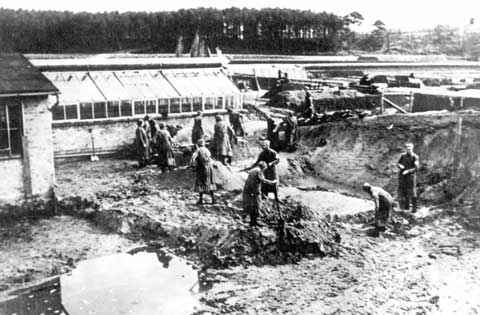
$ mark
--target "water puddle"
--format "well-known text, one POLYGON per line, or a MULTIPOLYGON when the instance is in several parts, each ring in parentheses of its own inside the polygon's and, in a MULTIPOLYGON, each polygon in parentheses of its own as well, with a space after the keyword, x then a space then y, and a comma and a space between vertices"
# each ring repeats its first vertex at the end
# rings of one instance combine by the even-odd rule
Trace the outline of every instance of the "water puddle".
POLYGON ((140 251, 132 254, 120 254, 79 262, 78 267, 69 274, 54 278, 29 288, 15 291, 0 303, 0 315, 18 315, 63 314, 67 315, 104 314, 191 314, 200 308, 200 289, 198 283, 198 273, 182 259, 159 252, 140 251))

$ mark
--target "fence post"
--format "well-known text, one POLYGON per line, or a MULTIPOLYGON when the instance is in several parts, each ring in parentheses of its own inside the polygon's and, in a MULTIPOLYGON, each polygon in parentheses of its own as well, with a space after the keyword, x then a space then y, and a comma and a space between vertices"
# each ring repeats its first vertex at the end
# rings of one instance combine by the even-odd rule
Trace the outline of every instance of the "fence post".
POLYGON ((414 100, 414 94, 411 90, 410 92, 410 97, 409 108, 409 112, 413 112, 414 100))
POLYGON ((384 112, 384 94, 385 93, 381 92, 380 97, 380 111, 382 115, 384 112))

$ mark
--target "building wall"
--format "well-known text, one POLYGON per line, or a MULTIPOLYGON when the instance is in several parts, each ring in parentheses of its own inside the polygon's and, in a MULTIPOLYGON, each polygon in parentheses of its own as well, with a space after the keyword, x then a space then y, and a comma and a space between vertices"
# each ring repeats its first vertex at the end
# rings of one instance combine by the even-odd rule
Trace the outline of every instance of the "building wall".
MULTIPOLYGON (((92 150, 92 135, 95 145, 95 149, 98 154, 117 152, 128 145, 133 144, 135 135, 136 123, 137 118, 130 118, 132 119, 65 122, 54 122, 53 127, 53 142, 55 157, 64 157, 87 154, 91 154, 92 150)), ((190 144, 191 132, 193 125, 193 119, 194 115, 190 114, 182 114, 184 115, 172 116, 166 119, 160 118, 154 118, 159 122, 163 122, 170 125, 178 125, 183 127, 174 138, 174 141, 183 144, 190 144)), ((210 136, 213 134, 213 128, 215 121, 215 113, 204 114, 202 121, 205 133, 210 136)), ((229 119, 223 112, 224 119, 229 119)))
POLYGON ((22 139, 23 153, 22 157, 8 158, 4 158, 0 159, 0 204, 14 204, 26 201, 26 197, 38 197, 42 199, 50 198, 55 179, 54 173, 53 152, 52 129, 52 117, 48 105, 53 103, 56 99, 44 97, 25 97, 20 99, 23 109, 23 135, 22 139))
POLYGON ((55 174, 53 156, 52 123, 52 115, 48 108, 49 104, 53 104, 54 100, 53 98, 30 97, 23 100, 24 130, 24 149, 26 152, 23 157, 25 170, 27 174, 25 177, 25 188, 27 193, 44 198, 50 196, 55 180, 55 174))
POLYGON ((0 187, 0 202, 12 203, 18 200, 24 196, 23 175, 22 158, 14 158, 12 159, 0 159, 0 172, 1 176, 0 187))

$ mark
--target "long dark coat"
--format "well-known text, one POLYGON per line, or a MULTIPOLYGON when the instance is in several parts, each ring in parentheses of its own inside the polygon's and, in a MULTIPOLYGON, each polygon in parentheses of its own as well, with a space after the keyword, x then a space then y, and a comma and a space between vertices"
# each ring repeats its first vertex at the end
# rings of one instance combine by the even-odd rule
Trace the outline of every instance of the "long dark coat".
POLYGON ((135 144, 137 156, 137 159, 143 163, 147 160, 148 155, 147 150, 148 152, 148 138, 146 133, 143 127, 137 127, 135 135, 135 144))
POLYGON ((214 131, 214 135, 213 139, 215 151, 217 158, 228 157, 232 157, 233 153, 230 138, 234 133, 232 129, 228 124, 223 121, 219 121, 215 124, 214 131))
POLYGON ((172 140, 169 132, 164 129, 160 129, 157 133, 155 142, 156 146, 156 150, 158 154, 157 162, 158 166, 163 167, 173 167, 176 165, 173 152, 172 144, 172 140))
POLYGON ((204 137, 204 133, 202 125, 202 121, 200 117, 198 117, 194 119, 194 124, 192 130, 192 134, 191 139, 193 144, 197 144, 198 140, 202 139, 204 137))

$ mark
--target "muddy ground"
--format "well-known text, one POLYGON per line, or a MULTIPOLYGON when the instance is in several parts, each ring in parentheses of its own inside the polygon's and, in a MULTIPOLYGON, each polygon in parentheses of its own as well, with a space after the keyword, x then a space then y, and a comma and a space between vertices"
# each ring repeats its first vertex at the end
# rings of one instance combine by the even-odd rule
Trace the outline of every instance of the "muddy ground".
POLYGON ((252 163, 258 150, 253 141, 244 144, 239 160, 229 170, 219 164, 216 170, 222 189, 217 192, 217 204, 196 205, 197 196, 193 191, 194 171, 184 167, 163 175, 154 165, 140 170, 132 160, 102 159, 97 162, 80 161, 56 164, 59 216, 0 223, 1 243, 0 288, 2 292, 29 284, 43 278, 68 272, 81 260, 121 252, 145 245, 166 249, 193 262, 201 272, 200 286, 209 289, 202 298, 204 309, 197 313, 271 314, 475 314, 479 312, 480 221, 477 193, 478 146, 468 145, 478 142, 477 116, 465 115, 462 126, 457 117, 411 115, 402 123, 392 124, 388 117, 364 122, 346 122, 307 130, 297 153, 282 153, 279 171, 281 176, 280 195, 286 228, 281 228, 277 211, 272 201, 268 202, 261 220, 263 227, 251 230, 241 206, 241 191, 246 174, 238 170, 252 163), (380 235, 372 235, 373 203, 358 189, 364 181, 380 184, 393 193, 396 189, 394 167, 405 140, 413 140, 421 157, 419 183, 423 205, 416 215, 396 210, 389 231, 380 235))
MULTIPOLYGON (((332 192, 334 185, 310 186, 304 189, 306 193, 289 186, 289 182, 300 180, 293 175, 296 169, 284 161, 286 179, 282 183, 282 198, 286 203, 305 198, 304 203, 314 209, 312 216, 324 218, 340 234, 341 242, 332 250, 314 251, 287 258, 269 255, 234 254, 220 251, 225 248, 231 250, 232 246, 210 247, 212 235, 223 239, 215 244, 237 241, 230 236, 246 237, 258 232, 262 241, 275 242, 276 238, 269 226, 276 222, 265 222, 267 226, 255 232, 249 229, 240 208, 241 176, 232 176, 228 191, 218 192, 219 204, 199 206, 195 204, 197 196, 192 193, 193 177, 192 170, 182 169, 163 175, 154 167, 138 170, 132 160, 102 160, 97 162, 71 162, 57 165, 58 195, 65 213, 74 214, 32 221, 26 220, 2 228, 2 261, 0 282, 3 290, 18 287, 39 279, 69 271, 80 260, 121 252, 146 243, 170 248, 177 254, 188 258, 204 269, 202 284, 210 289, 203 298, 206 311, 213 313, 254 314, 453 314, 474 314, 480 311, 480 285, 478 267, 480 262, 479 235, 462 211, 447 206, 423 208, 417 216, 399 212, 395 215, 392 230, 377 237, 371 236, 372 204, 364 199, 353 198, 362 196, 359 191, 338 189, 347 195, 332 192), (204 254, 213 249, 221 249, 214 256, 204 254), (315 196, 323 202, 315 208, 315 196)), ((303 178, 302 183, 312 183, 311 179, 303 178)), ((292 156, 283 154, 283 160, 292 156)))
POLYGON ((0 291, 19 288, 45 278, 70 271, 79 261, 126 251, 143 243, 135 242, 116 234, 110 233, 86 220, 70 216, 62 215, 53 217, 32 219, 26 218, 13 222, 1 222, 0 227, 0 251, 1 255, 0 264, 0 291))

